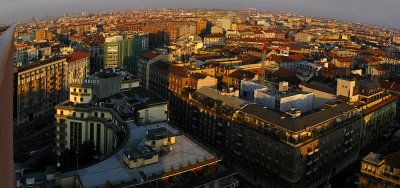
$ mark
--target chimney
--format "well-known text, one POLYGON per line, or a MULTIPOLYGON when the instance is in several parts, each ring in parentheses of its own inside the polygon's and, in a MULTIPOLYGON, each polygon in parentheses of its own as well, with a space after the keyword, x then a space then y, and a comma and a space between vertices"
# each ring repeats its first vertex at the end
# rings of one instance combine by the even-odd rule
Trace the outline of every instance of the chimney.
POLYGON ((283 82, 279 82, 279 91, 287 91, 288 89, 288 82, 282 81, 283 82))

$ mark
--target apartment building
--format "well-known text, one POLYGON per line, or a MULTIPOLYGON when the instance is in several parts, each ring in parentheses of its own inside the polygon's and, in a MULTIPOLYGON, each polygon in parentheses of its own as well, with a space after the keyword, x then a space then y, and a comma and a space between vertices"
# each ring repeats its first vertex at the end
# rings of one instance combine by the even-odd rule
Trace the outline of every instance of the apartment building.
POLYGON ((137 68, 137 78, 141 80, 140 84, 147 89, 149 89, 149 79, 150 65, 160 60, 166 60, 166 55, 163 55, 163 54, 156 51, 148 51, 144 53, 139 57, 137 68))
POLYGON ((191 134, 224 153, 228 159, 247 167, 253 171, 255 176, 265 180, 265 186, 290 187, 303 186, 317 187, 353 162, 357 160, 361 146, 362 117, 359 110, 345 103, 326 105, 319 111, 298 117, 293 114, 281 113, 253 104, 233 103, 231 97, 220 104, 210 96, 204 96, 205 92, 200 93, 194 92, 189 97, 170 95, 170 118, 172 123, 186 132, 191 134), (232 106, 228 104, 242 104, 232 106))
POLYGON ((139 86, 139 80, 130 80, 135 83, 127 87, 125 78, 115 73, 103 73, 93 75, 79 83, 74 83, 70 85, 70 99, 60 104, 55 107, 57 113, 54 117, 58 120, 56 124, 57 130, 57 154, 60 155, 66 149, 79 150, 79 146, 86 141, 91 141, 98 150, 106 156, 112 153, 117 146, 122 142, 123 138, 118 137, 117 135, 126 131, 123 127, 124 122, 129 121, 134 121, 139 125, 159 122, 167 119, 167 102, 155 94, 139 86))
POLYGON ((219 45, 225 45, 225 38, 226 38, 224 34, 210 34, 204 37, 204 46, 209 47, 219 45))
POLYGON ((150 66, 150 70, 149 89, 154 92, 160 94, 163 98, 169 99, 170 92, 177 94, 181 94, 187 90, 196 90, 202 87, 207 86, 215 86, 218 80, 215 78, 204 74, 198 73, 192 73, 188 70, 182 67, 176 66, 162 61, 158 61, 150 66))
POLYGON ((14 108, 16 112, 14 119, 16 119, 16 125, 20 126, 44 115, 52 111, 54 106, 65 100, 65 91, 66 83, 64 75, 64 66, 67 60, 65 57, 55 57, 45 60, 36 62, 22 67, 14 68, 14 96, 17 98, 14 101, 14 108))
POLYGON ((48 40, 48 41, 52 39, 52 35, 51 31, 50 31, 47 29, 41 29, 37 31, 36 32, 36 41, 47 40, 48 40))
POLYGON ((133 36, 126 36, 128 37, 120 36, 116 36, 110 37, 105 39, 104 46, 104 67, 107 68, 117 68, 117 67, 121 68, 126 67, 129 71, 134 72, 136 71, 137 62, 139 58, 140 54, 142 54, 142 37, 138 35, 133 36))
POLYGON ((300 54, 293 54, 295 55, 284 56, 272 55, 268 60, 270 61, 278 67, 283 68, 294 70, 296 71, 300 64, 305 62, 306 58, 304 55, 300 54))
POLYGON ((66 57, 66 64, 64 68, 64 74, 65 86, 68 87, 70 83, 73 83, 75 79, 83 79, 89 76, 90 70, 90 54, 85 52, 77 52, 66 57))

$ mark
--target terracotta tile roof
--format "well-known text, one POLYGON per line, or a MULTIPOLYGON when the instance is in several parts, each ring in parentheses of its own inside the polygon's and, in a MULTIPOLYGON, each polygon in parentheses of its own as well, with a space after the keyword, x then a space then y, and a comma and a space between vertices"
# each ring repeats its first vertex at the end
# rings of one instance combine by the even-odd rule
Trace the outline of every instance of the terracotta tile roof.
POLYGON ((141 54, 141 57, 145 58, 149 60, 154 58, 161 54, 162 53, 159 53, 155 51, 146 51, 148 52, 143 52, 145 53, 141 54))
POLYGON ((210 34, 204 37, 205 38, 225 38, 225 35, 223 34, 210 34))
POLYGON ((386 105, 396 101, 399 98, 393 95, 389 98, 390 99, 381 102, 375 105, 370 108, 367 109, 362 112, 365 115, 369 114, 381 108, 382 107, 386 106, 386 105))
POLYGON ((354 59, 352 58, 338 58, 337 60, 342 63, 353 62, 354 62, 354 59))
POLYGON ((206 78, 206 76, 200 73, 194 73, 190 76, 193 78, 198 79, 202 79, 206 78))
POLYGON ((306 57, 302 54, 293 54, 295 55, 284 56, 272 55, 271 57, 275 62, 280 63, 289 62, 298 61, 302 61, 306 59, 306 57))
POLYGON ((173 65, 169 65, 169 67, 168 68, 170 73, 177 76, 182 77, 190 77, 190 72, 186 69, 185 68, 173 65))
POLYGON ((382 61, 382 59, 374 57, 368 57, 370 58, 365 58, 360 60, 361 64, 362 63, 372 64, 377 62, 382 61))
POLYGON ((385 71, 385 70, 381 65, 377 64, 373 66, 375 67, 375 69, 379 71, 385 71))
POLYGON ((380 50, 360 50, 359 53, 370 54, 374 56, 386 56, 386 53, 384 51, 380 50))
POLYGON ((245 63, 257 63, 261 61, 261 58, 256 56, 250 55, 238 55, 236 56, 238 60, 240 60, 245 63))
POLYGON ((236 79, 241 80, 245 78, 246 79, 253 79, 255 77, 256 73, 244 70, 236 70, 230 74, 229 73, 229 77, 235 78, 236 79))
POLYGON ((274 72, 273 75, 279 77, 287 77, 294 76, 296 75, 296 71, 284 68, 280 68, 274 72))
POLYGON ((77 34, 73 34, 75 35, 70 36, 70 39, 77 39, 82 38, 82 39, 87 37, 83 36, 85 35, 77 34))
POLYGON ((84 52, 80 51, 82 52, 78 52, 67 56, 67 61, 68 63, 72 62, 85 58, 90 57, 91 55, 90 53, 84 52))
POLYGON ((271 73, 271 72, 265 69, 263 72, 263 68, 256 68, 254 69, 249 69, 246 71, 254 72, 259 74, 263 74, 264 71, 266 75, 272 74, 271 73))

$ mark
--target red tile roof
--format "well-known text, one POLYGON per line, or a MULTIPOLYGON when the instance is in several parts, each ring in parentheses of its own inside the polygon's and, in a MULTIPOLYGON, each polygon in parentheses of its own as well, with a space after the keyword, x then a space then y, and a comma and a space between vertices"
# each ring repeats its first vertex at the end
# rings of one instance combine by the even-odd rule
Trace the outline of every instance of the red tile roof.
POLYGON ((337 60, 342 63, 353 62, 354 62, 354 59, 352 58, 338 58, 337 60))
POLYGON ((255 77, 256 73, 244 70, 236 70, 230 74, 229 73, 229 77, 235 78, 239 80, 242 80, 244 78, 249 79, 253 79, 255 77))
POLYGON ((153 51, 146 51, 148 52, 143 52, 145 53, 141 54, 141 57, 143 57, 149 60, 154 58, 161 54, 162 53, 160 53, 153 51))
POLYGON ((293 54, 295 55, 284 56, 272 55, 271 57, 275 62, 280 63, 286 62, 301 61, 305 60, 307 58, 302 54, 293 54))
POLYGON ((294 76, 296 75, 296 71, 284 68, 280 68, 274 72, 273 75, 279 77, 287 77, 294 76))
POLYGON ((81 59, 86 58, 91 56, 92 55, 86 52, 78 52, 73 54, 72 54, 68 56, 67 57, 67 61, 68 63, 76 61, 81 59))

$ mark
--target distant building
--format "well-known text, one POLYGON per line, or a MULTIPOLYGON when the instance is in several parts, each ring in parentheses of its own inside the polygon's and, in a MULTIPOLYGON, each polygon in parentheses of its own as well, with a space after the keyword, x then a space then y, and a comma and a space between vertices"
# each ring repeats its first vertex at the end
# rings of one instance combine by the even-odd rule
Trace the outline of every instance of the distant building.
POLYGON ((137 78, 141 80, 140 85, 146 88, 147 89, 149 89, 149 77, 150 65, 160 60, 167 60, 165 55, 156 51, 148 51, 144 53, 139 57, 137 68, 137 78))
POLYGON ((42 30, 38 30, 36 33, 36 40, 37 42, 42 40, 46 40, 50 41, 52 39, 52 35, 51 31, 50 31, 47 29, 40 29, 42 30))
POLYGON ((224 45, 225 43, 225 38, 226 38, 224 34, 211 34, 204 37, 204 44, 207 48, 208 47, 219 45, 224 45))
POLYGON ((104 46, 104 68, 115 68, 119 67, 122 68, 126 67, 131 73, 136 71, 137 62, 142 51, 142 37, 137 35, 135 36, 130 36, 126 37, 120 36, 116 36, 110 37, 105 39, 104 46))
POLYGON ((312 38, 313 40, 313 36, 311 34, 300 32, 302 33, 298 33, 294 35, 295 39, 295 41, 300 42, 308 43, 311 42, 312 38))
POLYGON ((230 30, 231 28, 232 20, 228 18, 219 18, 221 19, 217 19, 216 22, 216 26, 218 26, 222 28, 226 31, 226 30, 230 30))

